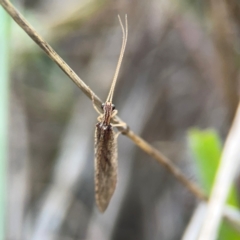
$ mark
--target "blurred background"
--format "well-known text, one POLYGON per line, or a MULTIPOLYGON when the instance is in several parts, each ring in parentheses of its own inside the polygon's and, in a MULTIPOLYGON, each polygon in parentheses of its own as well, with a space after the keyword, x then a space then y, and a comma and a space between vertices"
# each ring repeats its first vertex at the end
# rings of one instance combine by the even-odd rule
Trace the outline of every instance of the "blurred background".
MULTIPOLYGON (((238 104, 239 82, 239 64, 240 4, 238 0, 186 0, 180 1, 170 0, 71 0, 67 1, 55 0, 14 0, 14 4, 39 33, 102 100, 106 99, 115 70, 121 45, 122 34, 117 15, 128 15, 129 35, 127 46, 113 100, 121 118, 128 123, 131 129, 171 159, 185 174, 191 180, 196 182, 204 188, 204 173, 210 169, 212 152, 217 151, 216 161, 219 161, 222 146, 234 116, 238 104), (201 158, 208 161, 201 166, 201 158), (202 148, 198 148, 195 144, 200 144, 202 148)), ((3 177, 6 170, 7 184, 6 192, 7 198, 5 239, 14 240, 57 240, 93 239, 104 240, 136 239, 141 240, 149 239, 174 240, 181 239, 197 204, 196 198, 166 170, 124 136, 118 137, 119 171, 117 188, 108 208, 104 214, 99 213, 96 207, 94 197, 94 132, 97 115, 91 102, 78 88, 15 23, 8 20, 2 38, 6 38, 2 60, 1 69, 9 83, 2 85, 1 93, 9 92, 9 100, 5 101, 7 95, 1 94, 0 99, 2 103, 1 118, 5 120, 8 113, 8 133, 5 132, 6 122, 1 122, 3 145, 8 143, 7 168, 2 167, 3 177)), ((235 187, 234 197, 238 198, 239 188, 235 187)), ((236 186, 240 186, 239 178, 236 186)))

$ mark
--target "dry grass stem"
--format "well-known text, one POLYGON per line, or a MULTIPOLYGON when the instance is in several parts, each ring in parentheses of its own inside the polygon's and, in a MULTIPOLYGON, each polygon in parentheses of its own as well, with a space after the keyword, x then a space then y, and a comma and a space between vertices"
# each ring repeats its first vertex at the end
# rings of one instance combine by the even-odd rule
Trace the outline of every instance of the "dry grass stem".
POLYGON ((188 180, 180 170, 180 169, 175 166, 171 161, 170 159, 169 159, 160 152, 154 148, 144 140, 135 134, 130 130, 125 133, 138 147, 139 147, 145 152, 149 155, 155 159, 160 163, 174 175, 179 181, 183 183, 183 185, 187 187, 192 193, 200 199, 205 201, 208 199, 207 198, 203 191, 194 183, 188 180))
POLYGON ((235 118, 225 144, 223 151, 219 168, 215 179, 215 183, 209 200, 207 212, 204 221, 202 229, 200 233, 199 240, 215 240, 217 237, 219 227, 224 209, 225 204, 228 194, 230 188, 236 175, 238 168, 240 164, 239 144, 240 140, 240 104, 239 104, 235 118))
POLYGON ((203 221, 206 211, 206 203, 201 202, 197 207, 194 212, 188 225, 186 228, 184 233, 181 239, 182 240, 197 240, 197 238, 201 229, 201 224, 202 226, 203 221))

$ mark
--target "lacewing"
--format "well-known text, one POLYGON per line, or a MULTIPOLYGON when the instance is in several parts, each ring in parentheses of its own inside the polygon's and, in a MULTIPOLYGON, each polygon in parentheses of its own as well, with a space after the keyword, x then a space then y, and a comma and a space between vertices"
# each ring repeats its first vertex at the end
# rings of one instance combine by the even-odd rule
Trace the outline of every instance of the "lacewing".
MULTIPOLYGON (((119 58, 114 76, 108 96, 105 103, 102 105, 103 115, 98 111, 101 114, 98 118, 98 123, 96 124, 95 135, 95 193, 96 203, 98 208, 100 212, 104 212, 108 206, 115 189, 117 181, 117 170, 118 166, 117 161, 117 135, 114 133, 113 128, 115 126, 119 126, 110 123, 112 118, 117 114, 117 111, 112 103, 113 95, 117 79, 122 61, 127 41, 128 30, 127 21, 127 15, 125 15, 125 29, 122 23, 121 18, 118 16, 120 24, 122 29, 123 35, 122 45, 119 58)), ((95 106, 93 107, 97 110, 95 106)))

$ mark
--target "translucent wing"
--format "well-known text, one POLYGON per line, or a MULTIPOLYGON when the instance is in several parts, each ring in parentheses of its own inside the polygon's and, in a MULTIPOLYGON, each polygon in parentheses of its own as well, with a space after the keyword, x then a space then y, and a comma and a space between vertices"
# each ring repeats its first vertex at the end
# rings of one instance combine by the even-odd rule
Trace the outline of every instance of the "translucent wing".
POLYGON ((115 135, 111 125, 102 127, 101 123, 96 124, 95 137, 95 192, 96 202, 100 212, 104 212, 106 209, 114 192, 116 186, 117 178, 117 145, 115 135))

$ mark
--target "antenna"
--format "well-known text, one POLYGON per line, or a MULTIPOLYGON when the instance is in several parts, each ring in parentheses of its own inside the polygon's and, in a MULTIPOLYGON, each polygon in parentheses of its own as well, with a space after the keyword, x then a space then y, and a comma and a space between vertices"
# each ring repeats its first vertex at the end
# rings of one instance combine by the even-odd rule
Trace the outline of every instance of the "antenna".
POLYGON ((118 61, 116 69, 112 83, 108 96, 106 100, 106 102, 108 102, 112 103, 112 100, 115 87, 117 79, 121 65, 125 50, 127 41, 128 33, 128 28, 127 15, 125 15, 125 30, 120 17, 118 14, 118 18, 122 29, 123 36, 122 45, 119 58, 118 61))

